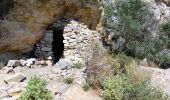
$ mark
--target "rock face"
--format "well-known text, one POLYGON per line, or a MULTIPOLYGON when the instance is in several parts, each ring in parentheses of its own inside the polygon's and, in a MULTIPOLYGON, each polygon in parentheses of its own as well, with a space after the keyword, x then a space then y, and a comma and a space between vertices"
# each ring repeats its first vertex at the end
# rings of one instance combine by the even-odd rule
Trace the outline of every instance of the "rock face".
POLYGON ((1 19, 0 24, 0 53, 9 52, 20 53, 24 53, 32 50, 33 47, 37 42, 43 36, 43 32, 45 28, 54 22, 55 20, 64 18, 65 19, 73 18, 81 22, 83 22, 87 25, 92 28, 95 28, 99 21, 100 20, 101 12, 98 8, 98 4, 96 1, 92 0, 51 0, 47 1, 41 0, 29 0, 25 1, 21 0, 16 0, 18 1, 14 1, 14 6, 10 11, 5 17, 3 21, 1 19))

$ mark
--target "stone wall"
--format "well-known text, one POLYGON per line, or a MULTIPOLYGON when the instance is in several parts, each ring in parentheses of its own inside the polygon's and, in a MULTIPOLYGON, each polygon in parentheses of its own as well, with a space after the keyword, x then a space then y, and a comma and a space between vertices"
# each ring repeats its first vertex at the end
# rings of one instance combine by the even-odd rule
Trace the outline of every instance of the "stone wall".
POLYGON ((53 57, 52 47, 53 37, 53 30, 48 30, 44 32, 44 36, 43 36, 42 40, 38 41, 40 42, 36 44, 35 51, 35 56, 39 57, 40 59, 44 59, 49 57, 49 56, 53 57))
MULTIPOLYGON (((72 20, 71 22, 64 27, 63 35, 64 39, 63 41, 64 45, 64 58, 68 58, 70 60, 74 63, 79 63, 83 62, 82 55, 83 57, 84 52, 89 52, 85 50, 87 49, 86 48, 89 44, 89 42, 95 39, 99 40, 100 38, 99 34, 95 31, 90 30, 88 27, 88 26, 78 22, 72 20)), ((43 58, 48 59, 49 56, 54 57, 53 54, 52 48, 53 36, 53 31, 51 30, 47 30, 49 31, 45 31, 44 36, 40 42, 36 45, 35 55, 40 58, 43 58)), ((57 25, 57 23, 54 24, 57 25)))

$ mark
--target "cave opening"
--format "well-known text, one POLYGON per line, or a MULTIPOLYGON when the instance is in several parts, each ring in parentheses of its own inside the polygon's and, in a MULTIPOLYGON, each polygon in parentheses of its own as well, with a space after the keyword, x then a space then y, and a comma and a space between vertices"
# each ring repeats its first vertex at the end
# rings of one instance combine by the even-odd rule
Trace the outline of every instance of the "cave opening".
POLYGON ((54 63, 58 62, 60 59, 61 58, 65 57, 63 56, 64 50, 64 45, 63 41, 64 39, 63 35, 64 27, 59 27, 61 28, 53 28, 53 37, 52 48, 54 60, 54 63))

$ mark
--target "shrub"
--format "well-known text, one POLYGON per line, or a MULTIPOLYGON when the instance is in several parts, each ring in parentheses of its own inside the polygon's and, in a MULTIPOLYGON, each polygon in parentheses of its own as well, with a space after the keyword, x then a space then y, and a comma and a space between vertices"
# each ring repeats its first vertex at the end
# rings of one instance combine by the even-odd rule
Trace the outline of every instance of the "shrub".
POLYGON ((104 99, 107 100, 121 100, 126 92, 128 91, 131 86, 130 85, 129 83, 128 85, 128 77, 126 75, 122 74, 121 75, 117 75, 112 78, 107 79, 109 80, 104 81, 103 85, 104 89, 104 99))
POLYGON ((86 65, 86 70, 87 78, 88 80, 93 82, 94 84, 93 83, 93 88, 97 88, 100 87, 101 83, 102 82, 108 77, 109 77, 118 72, 116 72, 119 68, 119 63, 118 65, 117 60, 113 59, 108 53, 99 43, 94 42, 93 41, 89 47, 88 47, 86 51, 88 51, 88 53, 83 55, 85 55, 84 59, 85 57, 86 65))
POLYGON ((128 94, 129 94, 128 99, 133 100, 131 99, 140 100, 169 100, 169 97, 165 94, 161 90, 150 86, 144 83, 140 84, 133 84, 133 85, 131 89, 128 94))
POLYGON ((94 87, 94 82, 93 82, 90 80, 86 80, 86 84, 83 85, 83 89, 86 91, 90 90, 88 89, 91 88, 93 85, 94 87))
POLYGON ((150 75, 147 73, 139 69, 139 67, 135 61, 133 60, 127 65, 126 66, 126 74, 118 74, 104 81, 103 86, 104 92, 104 96, 105 100, 169 100, 169 98, 167 95, 163 93, 161 89, 159 89, 152 87, 148 84, 149 78, 150 80, 150 75))
POLYGON ((81 69, 83 66, 83 64, 79 63, 77 63, 73 65, 73 68, 81 69))
POLYGON ((30 80, 26 89, 26 92, 23 93, 19 99, 20 100, 54 100, 54 99, 51 92, 50 91, 46 89, 47 83, 47 81, 41 79, 35 76, 32 78, 30 79, 32 80, 30 80))
POLYGON ((121 66, 122 65, 125 66, 125 65, 130 63, 133 59, 132 57, 125 55, 127 54, 122 53, 118 53, 115 57, 117 60, 118 58, 118 64, 119 62, 121 66))
POLYGON ((166 33, 165 34, 168 36, 169 39, 168 44, 168 48, 170 48, 170 20, 166 22, 167 23, 162 24, 162 31, 166 33))
POLYGON ((166 22, 167 23, 162 24, 162 31, 167 32, 165 33, 170 33, 170 20, 166 22))
MULTIPOLYGON (((169 33, 170 29, 170 21, 162 25, 161 29, 163 30, 161 32, 159 26, 153 18, 152 15, 148 9, 148 6, 144 1, 140 0, 114 0, 114 2, 110 2, 112 3, 106 1, 106 4, 104 9, 103 22, 106 27, 107 33, 108 33, 108 37, 112 36, 111 40, 109 42, 113 44, 113 43, 117 42, 112 47, 114 50, 114 52, 119 51, 120 54, 120 51, 128 55, 129 56, 135 57, 141 59, 147 58, 152 61, 157 62, 162 59, 160 59, 156 58, 157 53, 158 53, 165 49, 170 47, 170 41, 169 37, 170 37, 169 33), (160 34, 156 36, 152 36, 152 33, 147 29, 151 27, 155 27, 155 30, 160 34), (123 43, 121 48, 116 48, 117 46, 118 38, 121 38, 126 41, 123 43), (116 35, 111 36, 114 32, 116 35)), ((166 63, 168 62, 163 62, 166 63)))
POLYGON ((169 68, 170 62, 170 55, 164 52, 159 52, 161 53, 156 54, 155 60, 156 58, 157 63, 159 63, 161 67, 167 69, 165 68, 169 68))
POLYGON ((72 84, 74 79, 71 77, 67 77, 69 78, 65 78, 64 81, 64 82, 68 84, 72 84))
POLYGON ((88 91, 90 87, 89 84, 88 85, 87 83, 83 85, 83 89, 84 91, 88 91))

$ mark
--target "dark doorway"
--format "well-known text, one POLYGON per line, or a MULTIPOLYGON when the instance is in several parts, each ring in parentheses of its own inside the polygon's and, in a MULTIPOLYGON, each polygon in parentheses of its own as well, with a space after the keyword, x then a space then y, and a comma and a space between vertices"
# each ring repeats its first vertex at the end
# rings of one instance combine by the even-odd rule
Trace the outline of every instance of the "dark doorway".
POLYGON ((57 28, 59 29, 55 28, 57 29, 53 29, 53 38, 52 49, 54 56, 54 63, 58 62, 61 57, 62 59, 64 50, 64 46, 63 39, 64 41, 63 32, 64 28, 57 28))

